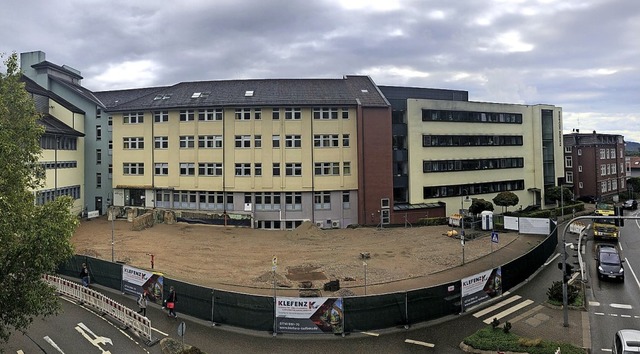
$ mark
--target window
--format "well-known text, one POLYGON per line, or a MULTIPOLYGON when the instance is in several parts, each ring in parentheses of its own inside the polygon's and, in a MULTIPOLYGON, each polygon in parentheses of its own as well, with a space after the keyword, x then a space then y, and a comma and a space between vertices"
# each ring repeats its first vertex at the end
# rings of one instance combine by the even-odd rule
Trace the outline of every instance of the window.
POLYGON ((272 111, 272 119, 275 120, 279 120, 280 118, 280 108, 273 108, 272 111))
POLYGON ((610 157, 610 151, 609 149, 605 149, 605 153, 606 159, 609 159, 610 157))
POLYGON ((195 174, 195 164, 193 163, 180 163, 180 175, 183 176, 194 176, 195 174))
POLYGON ((579 148, 577 152, 577 155, 580 156, 582 155, 582 150, 579 148))
POLYGON ((611 148, 613 149, 610 149, 610 158, 615 159, 616 157, 616 153, 615 148, 611 148))
POLYGON ((251 164, 249 163, 236 163, 235 166, 235 176, 251 176, 251 164))
POLYGON ((159 149, 167 149, 168 147, 168 137, 166 136, 156 136, 158 137, 154 137, 154 148, 159 149))
POLYGON ((314 147, 338 147, 339 145, 339 135, 337 134, 330 135, 328 134, 324 135, 320 134, 318 135, 314 135, 314 147))
POLYGON ((261 148, 261 135, 255 135, 254 138, 254 147, 257 148, 261 148))
POLYGON ((346 175, 351 175, 351 169, 350 162, 343 162, 343 175, 348 176, 346 175))
MULTIPOLYGON (((199 197, 200 209, 206 209, 221 210, 225 209, 224 203, 224 193, 220 192, 200 192, 199 197)), ((228 206, 226 209, 229 209, 228 206)))
POLYGON ((202 135, 198 137, 198 147, 201 148, 222 148, 222 135, 202 135))
POLYGON ((273 135, 272 138, 272 148, 279 148, 280 146, 280 136, 278 135, 273 135))
POLYGON ((326 120, 331 119, 338 119, 338 110, 337 108, 329 107, 317 107, 313 108, 313 118, 316 119, 326 120))
POLYGON ((180 148, 194 148, 195 142, 194 136, 180 136, 180 148))
POLYGON ((601 159, 605 159, 605 149, 601 149, 599 150, 600 158, 601 159))
POLYGON ((299 135, 286 135, 285 138, 285 147, 290 148, 300 148, 301 146, 301 136, 299 135))
POLYGON ((281 202, 281 197, 280 193, 255 193, 255 204, 256 210, 280 210, 281 202))
POLYGON ((108 145, 108 154, 111 155, 112 155, 113 145, 113 144, 112 140, 109 140, 108 145))
POLYGON ((606 166, 607 169, 606 174, 609 175, 611 174, 611 166, 612 165, 608 164, 606 166))
POLYGON ((348 191, 343 191, 342 196, 343 209, 350 209, 350 192, 348 191))
POLYGON ((566 156, 565 159, 565 167, 568 168, 572 168, 572 157, 570 156, 566 156))
POLYGON ((108 130, 111 131, 112 129, 113 122, 113 118, 110 114, 108 117, 108 130))
POLYGON ((123 163, 123 174, 126 175, 143 175, 144 173, 144 163, 123 163))
POLYGON ((579 188, 582 189, 583 189, 583 182, 579 182, 579 188))
POLYGON ((566 183, 573 184, 573 172, 569 171, 567 171, 566 174, 566 183))
POLYGON ((606 166, 607 165, 603 164, 599 167, 601 167, 601 176, 605 176, 606 174, 606 166))
POLYGON ((611 165, 611 174, 616 174, 617 172, 616 164, 614 163, 612 164, 611 165))
POLYGON ((330 192, 315 192, 314 195, 314 209, 317 210, 330 210, 331 208, 331 203, 330 192))
POLYGON ((236 108, 235 111, 235 119, 238 120, 250 120, 251 114, 251 110, 248 108, 236 108))
POLYGON ((254 119, 256 120, 260 120, 261 118, 261 109, 259 108, 255 108, 254 111, 254 119))
POLYGON ((582 165, 579 165, 578 168, 578 172, 582 172, 582 165))
POLYGON ((168 175, 168 163, 154 163, 154 174, 157 175, 168 175))
POLYGON ((96 128, 96 140, 101 140, 102 136, 102 130, 100 125, 97 125, 96 128))
POLYGON ((323 162, 319 163, 314 163, 314 174, 318 176, 329 175, 339 175, 340 173, 339 162, 323 162))
POLYGON ((250 148, 251 146, 251 136, 249 135, 236 135, 235 138, 235 147, 238 148, 250 148))
POLYGON ((180 110, 180 120, 181 122, 185 122, 194 121, 195 119, 195 111, 193 110, 180 110))
POLYGON ((222 176, 222 172, 223 168, 221 163, 199 163, 198 168, 199 170, 198 174, 201 176, 222 176))
POLYGON ((565 146, 564 152, 567 153, 571 153, 572 151, 572 147, 570 146, 565 146))
POLYGON ((158 123, 167 122, 169 121, 169 116, 168 111, 154 111, 153 114, 154 118, 154 122, 158 123))
POLYGON ((300 120, 301 118, 301 108, 285 108, 285 120, 300 120))
POLYGON ((607 185, 606 181, 602 181, 601 184, 601 192, 606 192, 607 190, 607 185))
POLYGON ((96 164, 98 164, 98 165, 102 163, 102 150, 100 149, 96 149, 96 164))
POLYGON ((280 163, 273 163, 272 172, 273 176, 280 176, 280 163))
POLYGON ((216 109, 202 109, 198 111, 198 117, 199 121, 218 121, 222 120, 222 111, 221 107, 216 109))
POLYGON ((113 169, 113 165, 111 164, 109 164, 108 169, 108 178, 111 179, 112 179, 113 169))
POLYGON ((100 173, 96 173, 96 188, 101 188, 102 186, 102 174, 100 173))
POLYGON ((254 175, 257 176, 262 176, 262 163, 255 163, 254 166, 254 175))
POLYGON ((347 107, 343 107, 341 112, 342 114, 342 118, 345 119, 349 119, 349 108, 347 107))
POLYGON ((300 163, 286 163, 285 166, 285 172, 286 176, 301 176, 302 174, 302 164, 300 163))
POLYGON ((140 124, 144 123, 144 112, 131 112, 127 113, 123 113, 123 123, 126 124, 140 124))
POLYGON ((612 190, 616 190, 617 188, 617 180, 615 179, 614 178, 611 182, 611 186, 612 190))
POLYGON ((144 149, 144 138, 142 137, 124 137, 123 140, 123 148, 126 149, 144 149))
POLYGON ((350 135, 348 134, 343 134, 343 147, 349 147, 350 145, 350 143, 349 138, 350 140, 350 135))
POLYGON ((285 209, 288 210, 302 210, 302 193, 300 192, 288 192, 286 193, 285 194, 285 209))

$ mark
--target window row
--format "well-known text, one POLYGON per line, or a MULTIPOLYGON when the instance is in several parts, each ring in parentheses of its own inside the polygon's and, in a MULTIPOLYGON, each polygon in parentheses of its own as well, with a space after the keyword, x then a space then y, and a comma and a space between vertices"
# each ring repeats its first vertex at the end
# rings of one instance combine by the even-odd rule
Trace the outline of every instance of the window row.
MULTIPOLYGON (((185 191, 161 190, 157 190, 155 194, 155 206, 162 208, 191 209, 208 210, 221 210, 234 211, 234 193, 185 191)), ((277 211, 281 210, 292 211, 303 211, 303 201, 302 192, 258 192, 256 193, 244 193, 243 200, 243 205, 250 205, 257 211, 277 211)), ((330 210, 332 201, 332 192, 329 191, 313 192, 313 206, 314 210, 330 210)), ((351 209, 351 193, 344 190, 341 194, 342 209, 351 209)))
MULTIPOLYGON (((182 176, 196 176, 196 170, 198 176, 223 176, 223 163, 197 163, 184 162, 179 164, 179 174, 182 176)), ((234 175, 239 177, 246 176, 263 176, 263 167, 262 163, 235 163, 234 168, 234 175)), ((314 164, 314 174, 317 176, 339 176, 341 171, 339 162, 320 162, 314 164)), ((144 175, 144 163, 123 163, 123 175, 144 175)), ((285 176, 302 176, 302 163, 284 163, 284 170, 285 176)), ((162 162, 154 163, 154 175, 165 176, 169 174, 169 164, 162 162)), ((282 163, 272 163, 272 176, 281 176, 282 172, 282 163)), ((346 176, 351 175, 351 166, 350 162, 342 162, 342 175, 346 176)))
POLYGON ((43 161, 45 162, 40 162, 40 164, 43 168, 48 169, 54 169, 73 168, 77 168, 77 161, 43 161))
POLYGON ((494 135, 478 135, 474 136, 470 135, 423 135, 423 147, 454 146, 523 146, 523 137, 520 135, 506 135, 502 136, 494 135))
POLYGON ((477 122, 500 123, 509 123, 522 124, 523 118, 522 113, 509 113, 487 112, 459 111, 439 110, 422 109, 422 121, 442 121, 465 122, 477 122))
MULTIPOLYGON (((234 138, 234 146, 237 148, 262 148, 262 135, 236 135, 234 138)), ((199 135, 197 138, 198 148, 223 148, 223 135, 199 135)), ((340 134, 318 134, 314 136, 314 147, 339 147, 340 138, 340 134)), ((123 137, 123 149, 144 149, 144 137, 123 137)), ((284 147, 289 148, 301 148, 302 144, 302 135, 284 135, 284 147)), ((196 144, 196 136, 179 136, 179 148, 195 148, 196 144)), ((156 136, 154 139, 154 149, 169 149, 169 136, 156 136)), ((273 135, 271 148, 281 148, 281 135, 273 135)), ((350 134, 342 134, 342 147, 350 147, 350 134)))
POLYGON ((55 189, 51 189, 41 190, 36 192, 36 205, 43 205, 49 201, 53 201, 56 197, 63 196, 70 196, 75 200, 80 199, 81 188, 80 185, 60 187, 55 189))
POLYGON ((524 158, 495 158, 493 159, 480 159, 456 160, 423 161, 423 173, 434 172, 465 171, 469 171, 491 169, 524 168, 524 158))
POLYGON ((611 179, 613 180, 601 181, 601 192, 603 193, 608 192, 615 191, 618 189, 617 186, 617 179, 611 179))
POLYGON ((40 148, 47 150, 77 150, 77 138, 72 136, 62 136, 46 135, 42 135, 40 139, 40 148))
POLYGON ((524 180, 513 180, 509 181, 503 181, 480 183, 461 185, 455 185, 431 187, 423 187, 423 199, 450 197, 464 196, 481 194, 496 193, 507 191, 524 190, 524 180))
MULTIPOLYGON (((222 121, 224 116, 224 112, 223 108, 205 108, 203 109, 185 109, 179 111, 179 118, 180 122, 188 122, 195 121, 196 117, 200 121, 222 121)), ((312 110, 313 118, 318 120, 341 119, 349 119, 349 107, 314 107, 312 110)), ((271 109, 271 118, 278 121, 283 115, 285 120, 300 120, 302 116, 302 109, 298 107, 291 107, 283 108, 275 107, 271 109)), ((237 120, 262 120, 262 108, 244 108, 235 108, 234 117, 237 120)), ((144 123, 144 112, 128 112, 123 114, 123 124, 140 124, 144 123)), ((169 110, 152 111, 154 123, 161 123, 169 121, 169 110)))
POLYGON ((617 174, 617 168, 615 163, 611 163, 613 164, 602 164, 600 165, 601 171, 601 176, 604 176, 614 174, 614 175, 617 174))
POLYGON ((615 159, 616 157, 616 152, 615 148, 612 148, 608 149, 600 149, 599 151, 600 159, 615 159))

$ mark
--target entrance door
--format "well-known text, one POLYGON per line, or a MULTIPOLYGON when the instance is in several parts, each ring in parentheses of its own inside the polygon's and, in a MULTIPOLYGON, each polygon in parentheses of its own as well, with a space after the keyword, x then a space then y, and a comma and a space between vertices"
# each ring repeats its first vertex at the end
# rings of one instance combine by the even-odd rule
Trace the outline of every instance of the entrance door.
POLYGON ((103 214, 102 209, 102 197, 95 197, 95 211, 96 209, 99 213, 99 215, 101 215, 103 214))

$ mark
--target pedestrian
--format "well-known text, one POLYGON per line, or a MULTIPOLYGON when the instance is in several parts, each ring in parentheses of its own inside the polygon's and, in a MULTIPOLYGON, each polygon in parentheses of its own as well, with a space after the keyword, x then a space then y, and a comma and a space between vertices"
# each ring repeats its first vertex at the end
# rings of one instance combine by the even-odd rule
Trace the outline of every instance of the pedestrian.
POLYGON ((146 317, 147 299, 147 290, 144 290, 142 294, 141 292, 139 299, 138 297, 137 303, 139 307, 139 311, 137 311, 138 314, 142 314, 145 318, 146 317))
POLYGON ((177 315, 175 311, 175 307, 178 300, 177 295, 173 286, 170 286, 170 291, 168 296, 166 300, 166 307, 168 310, 168 316, 170 317, 177 318, 177 315))
POLYGON ((80 276, 82 283, 82 284, 84 287, 88 287, 90 282, 90 278, 88 269, 86 263, 82 263, 82 268, 80 272, 80 276))

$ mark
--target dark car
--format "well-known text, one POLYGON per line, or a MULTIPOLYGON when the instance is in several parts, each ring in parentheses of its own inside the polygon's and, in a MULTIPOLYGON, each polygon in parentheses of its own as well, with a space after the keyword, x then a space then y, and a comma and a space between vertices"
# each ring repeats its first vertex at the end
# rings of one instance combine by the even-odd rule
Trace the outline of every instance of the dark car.
POLYGON ((598 199, 594 196, 590 195, 584 195, 586 196, 581 196, 577 198, 580 201, 587 203, 595 204, 597 200, 598 199))
POLYGON ((638 206, 638 204, 636 200, 632 199, 624 202, 623 207, 624 209, 629 210, 637 210, 638 206))
POLYGON ((616 248, 616 246, 612 244, 598 244, 596 248, 596 261, 598 276, 601 279, 618 279, 624 282, 624 269, 623 264, 624 260, 621 259, 620 254, 616 248))

